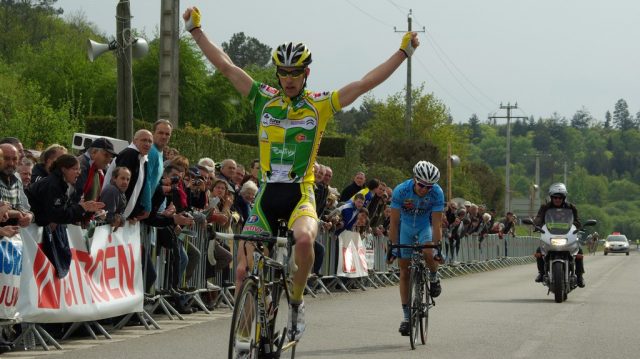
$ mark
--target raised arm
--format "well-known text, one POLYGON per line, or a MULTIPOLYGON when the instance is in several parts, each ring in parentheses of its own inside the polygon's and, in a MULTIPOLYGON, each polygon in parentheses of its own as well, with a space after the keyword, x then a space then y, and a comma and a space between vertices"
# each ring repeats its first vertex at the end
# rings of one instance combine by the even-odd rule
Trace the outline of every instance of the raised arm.
POLYGON ((358 97, 371 90, 383 82, 402 64, 404 60, 412 55, 414 51, 419 45, 419 41, 415 32, 407 32, 403 37, 400 49, 393 54, 390 58, 369 72, 361 79, 347 85, 339 90, 339 99, 341 107, 346 107, 355 101, 358 97))
POLYGON ((241 95, 246 96, 249 94, 253 80, 246 72, 234 64, 229 56, 223 51, 221 47, 211 41, 202 30, 200 21, 201 17, 200 10, 196 7, 188 7, 183 15, 186 30, 190 32, 195 42, 209 61, 213 64, 215 68, 223 74, 232 84, 241 95))

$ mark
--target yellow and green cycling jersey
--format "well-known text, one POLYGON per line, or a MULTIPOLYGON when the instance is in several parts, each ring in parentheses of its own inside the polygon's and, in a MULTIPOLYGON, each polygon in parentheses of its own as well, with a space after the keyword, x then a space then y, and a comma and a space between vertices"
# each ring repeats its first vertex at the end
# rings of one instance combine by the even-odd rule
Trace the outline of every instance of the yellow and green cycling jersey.
POLYGON ((258 127, 259 153, 262 183, 314 183, 313 167, 324 131, 329 120, 341 109, 338 99, 338 92, 313 92, 306 90, 299 96, 293 99, 283 95, 276 89, 265 84, 254 82, 248 97, 252 103, 258 127))

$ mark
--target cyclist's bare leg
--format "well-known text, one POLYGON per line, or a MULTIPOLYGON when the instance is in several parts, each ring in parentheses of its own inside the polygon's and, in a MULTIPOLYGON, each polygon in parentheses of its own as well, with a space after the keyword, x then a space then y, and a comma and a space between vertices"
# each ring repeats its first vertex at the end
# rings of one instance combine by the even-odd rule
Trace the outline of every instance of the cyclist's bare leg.
POLYGON ((247 253, 245 257, 245 241, 238 241, 237 260, 237 265, 235 273, 235 296, 239 295, 241 285, 246 276, 247 272, 248 267, 250 272, 253 262, 253 254, 254 246, 250 244, 246 246, 247 253))
POLYGON ((409 303, 408 293, 409 287, 410 274, 409 269, 410 259, 398 259, 399 270, 400 272, 400 277, 399 288, 400 292, 401 304, 406 305, 409 303))
POLYGON ((431 273, 436 273, 438 269, 439 265, 439 263, 433 258, 434 254, 433 249, 427 248, 423 250, 423 255, 429 269, 431 273))
POLYGON ((293 275, 292 302, 301 302, 303 297, 305 286, 314 261, 314 256, 313 245, 317 235, 318 223, 316 219, 308 216, 301 216, 295 220, 291 228, 296 242, 295 247, 295 262, 297 266, 297 270, 293 275))

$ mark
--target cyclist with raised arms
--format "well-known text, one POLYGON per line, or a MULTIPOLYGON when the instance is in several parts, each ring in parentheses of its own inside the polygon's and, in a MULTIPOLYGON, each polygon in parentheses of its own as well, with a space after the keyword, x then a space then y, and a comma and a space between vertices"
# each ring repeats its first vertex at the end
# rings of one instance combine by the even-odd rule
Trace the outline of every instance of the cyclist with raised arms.
MULTIPOLYGON (((394 189, 392 197, 389 234, 389 238, 392 244, 410 245, 415 244, 424 244, 428 242, 440 243, 442 236, 441 224, 445 206, 445 200, 443 190, 437 183, 440 177, 440 173, 437 167, 428 161, 419 161, 413 168, 413 178, 401 183, 394 189)), ((400 282, 399 286, 403 315, 399 331, 404 336, 408 336, 410 332, 409 320, 410 316, 409 305, 409 285, 410 275, 409 266, 413 250, 406 248, 389 252, 388 262, 391 263, 397 256, 400 270, 400 282)), ((434 298, 440 296, 441 288, 437 273, 441 256, 432 249, 427 248, 422 251, 429 270, 430 294, 434 298)))
MULTIPOLYGON (((286 43, 276 47, 272 57, 281 90, 276 89, 254 80, 243 70, 234 64, 229 56, 216 44, 210 40, 201 28, 201 13, 196 7, 190 7, 184 13, 185 27, 208 60, 226 77, 240 94, 248 97, 253 107, 258 128, 259 152, 262 185, 256 197, 255 204, 243 228, 243 235, 277 231, 277 220, 286 218, 296 240, 295 257, 298 269, 293 278, 288 324, 296 323, 295 341, 299 339, 305 329, 303 295, 306 281, 314 261, 313 246, 317 233, 318 221, 315 209, 313 166, 325 127, 334 114, 352 103, 360 96, 383 82, 413 53, 419 43, 416 32, 409 32, 404 35, 399 50, 395 51, 388 59, 365 75, 362 79, 352 82, 336 91, 326 92, 312 92, 306 89, 312 57, 308 48, 302 43, 286 43)), ((248 264, 244 251, 239 251, 236 275, 236 288, 240 288, 248 264)), ((252 252, 248 251, 248 258, 252 258, 252 252)))

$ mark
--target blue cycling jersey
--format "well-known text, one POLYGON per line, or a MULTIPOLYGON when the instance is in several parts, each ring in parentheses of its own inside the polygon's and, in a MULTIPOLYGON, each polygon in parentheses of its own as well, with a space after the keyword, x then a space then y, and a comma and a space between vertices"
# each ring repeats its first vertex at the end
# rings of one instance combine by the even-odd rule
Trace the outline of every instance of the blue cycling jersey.
MULTIPOLYGON (((392 198, 391 209, 400 209, 400 223, 399 244, 406 244, 423 243, 431 241, 432 237, 431 228, 431 214, 434 212, 444 212, 444 194, 441 188, 438 184, 434 184, 430 191, 423 197, 418 196, 414 191, 414 179, 409 179, 396 187, 393 192, 392 198)), ((407 249, 401 249, 399 258, 409 258, 411 255, 411 250, 407 249)))
POLYGON ((400 209, 400 222, 402 226, 410 226, 416 228, 431 227, 431 216, 432 212, 443 212, 445 200, 443 190, 438 184, 434 184, 431 190, 423 197, 418 196, 414 191, 414 180, 410 179, 396 186, 393 192, 392 199, 391 208, 400 209))

